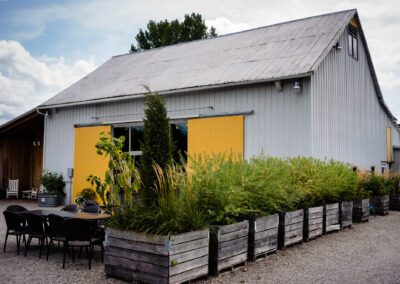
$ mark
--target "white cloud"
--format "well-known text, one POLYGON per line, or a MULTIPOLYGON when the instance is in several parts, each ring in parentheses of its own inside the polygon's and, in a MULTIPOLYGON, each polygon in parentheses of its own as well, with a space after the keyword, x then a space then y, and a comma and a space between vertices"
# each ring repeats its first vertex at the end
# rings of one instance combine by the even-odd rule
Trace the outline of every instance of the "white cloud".
POLYGON ((250 25, 246 23, 234 23, 230 20, 227 18, 217 18, 213 20, 206 20, 206 25, 210 27, 212 26, 216 28, 218 34, 223 35, 221 34, 226 34, 241 31, 246 30, 250 28, 250 25))
POLYGON ((0 124, 36 106, 68 86, 95 69, 94 58, 92 57, 88 60, 79 60, 70 65, 66 64, 63 57, 57 58, 52 58, 44 55, 39 58, 35 58, 30 55, 18 41, 0 41, 0 42, 0 124))

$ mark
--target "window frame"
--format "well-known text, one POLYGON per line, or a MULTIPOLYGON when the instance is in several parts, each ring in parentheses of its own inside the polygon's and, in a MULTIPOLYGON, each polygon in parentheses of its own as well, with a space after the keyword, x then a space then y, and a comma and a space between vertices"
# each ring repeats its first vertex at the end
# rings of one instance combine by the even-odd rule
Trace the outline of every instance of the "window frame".
POLYGON ((359 50, 358 37, 357 28, 356 28, 350 24, 348 27, 348 32, 347 39, 348 49, 347 47, 348 53, 353 59, 358 60, 359 54, 359 50))

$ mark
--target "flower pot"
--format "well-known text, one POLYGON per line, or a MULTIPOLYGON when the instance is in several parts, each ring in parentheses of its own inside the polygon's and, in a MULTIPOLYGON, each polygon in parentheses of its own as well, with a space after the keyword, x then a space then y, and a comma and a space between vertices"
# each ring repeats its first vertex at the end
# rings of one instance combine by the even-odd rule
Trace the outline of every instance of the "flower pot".
POLYGON ((387 195, 383 195, 385 196, 379 197, 375 196, 371 197, 371 200, 376 214, 379 215, 384 216, 389 214, 389 196, 387 195))
POLYGON ((306 240, 310 240, 322 235, 323 231, 323 206, 317 206, 319 207, 314 207, 306 209, 304 209, 304 239, 306 240))
POLYGON ((352 226, 353 214, 353 201, 343 201, 339 203, 340 207, 340 220, 341 228, 351 227, 352 226))
POLYGON ((302 242, 303 238, 304 213, 303 208, 295 211, 287 212, 280 216, 279 224, 279 228, 278 247, 280 248, 284 248, 287 246, 296 244, 302 242))
POLYGON ((238 267, 245 266, 248 255, 248 245, 249 221, 244 221, 233 224, 221 226, 213 226, 210 230, 210 240, 209 263, 209 272, 213 275, 217 275, 227 269, 232 270, 238 267))
POLYGON ((392 210, 400 210, 400 194, 396 193, 398 194, 390 194, 389 199, 389 209, 392 210))
POLYGON ((274 215, 256 218, 249 220, 249 227, 248 250, 248 259, 255 262, 257 258, 264 257, 268 254, 275 252, 277 250, 278 242, 279 215, 275 213, 274 215))
POLYGON ((168 236, 160 236, 119 230, 111 228, 106 228, 105 267, 105 272, 107 276, 117 278, 128 282, 153 283, 180 283, 189 281, 208 274, 209 244, 209 229, 168 236))
POLYGON ((340 230, 341 226, 340 227, 339 210, 339 203, 334 203, 332 204, 328 204, 324 205, 324 227, 323 233, 327 233, 340 230))
POLYGON ((356 222, 368 222, 369 220, 369 199, 364 199, 360 200, 354 200, 353 205, 353 221, 356 222))
POLYGON ((58 206, 59 202, 59 199, 57 195, 51 194, 39 194, 38 197, 38 205, 42 207, 54 207, 58 206))

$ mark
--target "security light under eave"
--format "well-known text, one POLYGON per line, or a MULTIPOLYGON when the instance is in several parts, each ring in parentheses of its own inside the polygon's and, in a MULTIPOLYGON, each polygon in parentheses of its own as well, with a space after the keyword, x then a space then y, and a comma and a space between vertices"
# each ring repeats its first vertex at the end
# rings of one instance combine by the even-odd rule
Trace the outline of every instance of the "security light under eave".
POLYGON ((295 81, 294 86, 293 88, 296 93, 300 93, 301 92, 301 88, 300 83, 299 81, 295 81))
POLYGON ((338 42, 334 45, 334 49, 338 51, 340 51, 342 48, 340 44, 340 42, 338 42))

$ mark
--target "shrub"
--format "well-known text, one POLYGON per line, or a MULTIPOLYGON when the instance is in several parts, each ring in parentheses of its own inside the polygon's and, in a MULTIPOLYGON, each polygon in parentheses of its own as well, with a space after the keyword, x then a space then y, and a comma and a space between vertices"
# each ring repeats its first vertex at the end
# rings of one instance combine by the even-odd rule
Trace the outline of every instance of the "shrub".
POLYGON ((91 188, 84 188, 78 195, 75 200, 75 203, 80 204, 81 204, 86 200, 95 200, 96 198, 96 192, 91 188))
POLYGON ((172 162, 173 145, 170 126, 164 99, 156 93, 151 93, 149 89, 147 88, 149 92, 146 96, 145 101, 145 112, 143 138, 143 142, 141 145, 142 156, 141 157, 141 167, 140 171, 144 187, 143 194, 143 198, 148 205, 151 205, 156 197, 155 196, 154 185, 157 179, 156 173, 153 167, 154 163, 164 169, 172 162))
POLYGON ((392 194, 399 194, 400 192, 400 177, 399 173, 394 174, 391 178, 393 183, 393 186, 390 192, 392 194))
POLYGON ((385 187, 384 180, 385 179, 381 176, 379 176, 372 174, 368 177, 368 178, 364 185, 365 189, 365 190, 369 192, 371 196, 375 196, 380 197, 389 193, 385 187))
POLYGON ((42 174, 40 180, 41 183, 44 187, 44 193, 47 194, 52 194, 57 195, 58 199, 65 196, 64 188, 66 184, 63 178, 63 177, 62 173, 48 172, 50 171, 45 170, 42 174))
POLYGON ((366 170, 362 170, 357 172, 357 184, 354 195, 354 200, 360 200, 364 199, 369 198, 370 194, 370 193, 367 189, 366 191, 365 185, 369 177, 370 173, 366 170))

